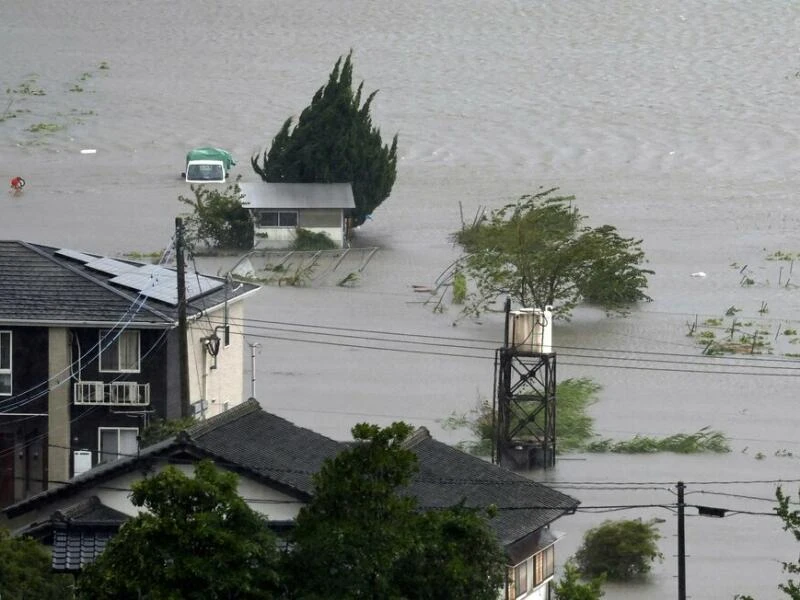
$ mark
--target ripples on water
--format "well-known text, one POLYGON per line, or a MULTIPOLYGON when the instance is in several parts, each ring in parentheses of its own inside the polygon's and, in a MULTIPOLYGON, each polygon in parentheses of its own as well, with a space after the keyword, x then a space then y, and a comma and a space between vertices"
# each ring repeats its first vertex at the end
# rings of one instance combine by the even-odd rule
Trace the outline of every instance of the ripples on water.
MULTIPOLYGON (((185 148, 210 142, 233 149, 248 180, 247 157, 264 146, 287 116, 300 112, 339 56, 353 48, 357 75, 369 90, 380 88, 372 114, 386 136, 399 132, 402 158, 395 192, 359 235, 363 242, 383 245, 358 289, 263 290, 251 318, 478 339, 500 339, 497 319, 451 327, 454 314, 432 315, 409 286, 430 283, 456 255, 446 236, 459 225, 459 202, 468 219, 480 205, 495 206, 541 185, 562 187, 594 221, 616 224, 623 234, 642 238, 656 274, 650 286, 655 302, 641 307, 628 320, 606 320, 593 311, 578 311, 574 322, 556 327, 560 377, 590 376, 606 386, 593 412, 602 435, 624 438, 637 433, 668 434, 711 426, 732 435, 734 452, 723 457, 572 457, 546 476, 554 481, 693 481, 795 478, 799 461, 772 456, 777 449, 800 453, 794 377, 716 376, 618 367, 667 367, 641 352, 679 353, 678 372, 698 357, 685 323, 738 305, 743 318, 755 318, 761 302, 768 299, 770 327, 796 319, 798 294, 776 288, 775 266, 762 261, 773 250, 797 250, 798 74, 800 43, 795 5, 769 0, 760 3, 623 1, 409 2, 320 1, 215 3, 208 0, 153 2, 31 0, 4 4, 0 35, 4 89, 33 74, 49 94, 17 105, 34 111, 0 125, 0 176, 24 175, 29 184, 22 199, 0 198, 2 236, 102 252, 149 251, 167 245, 184 186, 177 180, 185 148), (742 289, 733 263, 756 265, 762 285, 742 289), (34 122, 67 123, 67 130, 43 138, 24 131, 34 122), (66 91, 84 71, 93 72, 82 94, 66 91), (626 362, 602 360, 612 350, 628 351, 626 362), (709 273, 704 280, 689 277, 695 270, 709 273), (95 71, 101 60, 111 65, 107 72, 95 71)), ((345 438, 354 420, 411 419, 451 442, 458 436, 441 430, 436 420, 492 394, 492 361, 263 340, 257 370, 259 397, 267 408, 333 436, 345 438)), ((796 556, 796 549, 769 517, 742 516, 720 520, 689 519, 689 593, 696 598, 730 598, 738 591, 773 598, 779 560, 796 556)), ((666 598, 674 595, 674 518, 667 510, 653 509, 663 519, 665 562, 646 586, 611 590, 614 598, 666 598)), ((665 490, 600 492, 580 485, 568 490, 587 505, 673 502, 665 490)), ((648 515, 635 511, 609 514, 579 514, 556 524, 569 533, 559 550, 563 558, 576 548, 582 530, 608 517, 648 515)), ((711 486, 698 483, 689 487, 770 498, 773 486, 711 486)), ((772 503, 723 496, 704 498, 708 503, 768 512, 772 503)))

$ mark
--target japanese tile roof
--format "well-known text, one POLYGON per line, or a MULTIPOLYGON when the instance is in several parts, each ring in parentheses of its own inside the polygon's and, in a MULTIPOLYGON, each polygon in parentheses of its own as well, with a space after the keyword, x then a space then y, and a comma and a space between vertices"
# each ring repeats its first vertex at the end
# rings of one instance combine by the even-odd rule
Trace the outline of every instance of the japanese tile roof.
POLYGON ((51 566, 55 572, 76 572, 96 559, 129 516, 103 504, 95 495, 56 512, 46 521, 32 523, 16 534, 42 539, 48 539, 52 548, 51 566))
MULTIPOLYGON (((125 458, 91 469, 62 487, 49 490, 4 509, 9 517, 20 515, 51 498, 68 495, 72 488, 84 488, 137 468, 139 461, 156 456, 168 457, 182 452, 212 458, 224 467, 238 471, 301 499, 309 499, 313 491, 312 474, 318 471, 324 461, 348 447, 347 443, 336 441, 262 410, 257 400, 251 399, 238 406, 194 426, 172 438, 141 450, 138 456, 125 458)), ((470 507, 497 507, 497 515, 490 523, 502 544, 507 546, 575 509, 580 504, 577 500, 532 480, 433 440, 425 429, 421 427, 406 444, 419 457, 419 471, 405 492, 417 498, 420 507, 425 509, 449 507, 461 502, 470 507)))
POLYGON ((240 187, 244 196, 242 203, 247 209, 349 209, 355 208, 354 198, 351 183, 271 183, 260 182, 256 183, 241 183, 240 187))
POLYGON ((93 563, 116 533, 117 529, 101 529, 94 528, 60 529, 55 529, 53 533, 52 554, 51 568, 54 572, 71 572, 80 571, 85 565, 93 563))
POLYGON ((112 527, 117 527, 129 518, 128 515, 117 510, 109 507, 102 503, 97 496, 92 496, 73 505, 55 512, 52 517, 52 521, 62 524, 75 525, 104 525, 112 527))
MULTIPOLYGON (((173 327, 178 317, 177 305, 152 297, 141 296, 136 290, 113 283, 115 274, 87 267, 85 261, 92 259, 101 260, 102 256, 17 241, 0 241, 0 279, 3 283, 3 292, 0 296, 0 325, 19 325, 32 324, 49 326, 75 324, 101 326, 114 326, 124 320, 135 323, 139 327, 173 327)), ((223 305, 227 301, 236 301, 256 290, 258 286, 242 283, 231 284, 224 279, 204 276, 204 280, 215 281, 215 288, 187 299, 187 315, 191 317, 223 305)), ((119 259, 107 259, 113 264, 140 267, 146 263, 119 259)), ((174 274, 174 269, 155 267, 166 273, 174 274)), ((186 272, 187 285, 194 273, 186 272)))
POLYGON ((487 507, 493 504, 497 509, 497 513, 490 523, 504 546, 512 543, 534 530, 544 526, 576 508, 579 503, 576 499, 523 476, 461 451, 431 438, 422 427, 417 433, 417 440, 408 446, 418 457, 419 471, 407 490, 408 494, 417 498, 420 508, 426 509, 450 507, 462 502, 469 507, 487 507))

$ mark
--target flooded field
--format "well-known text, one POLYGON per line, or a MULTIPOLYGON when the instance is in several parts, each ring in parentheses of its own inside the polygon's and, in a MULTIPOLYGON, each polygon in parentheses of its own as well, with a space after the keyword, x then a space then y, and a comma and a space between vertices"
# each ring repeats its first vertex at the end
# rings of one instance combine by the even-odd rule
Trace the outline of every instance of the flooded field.
POLYGON ((558 549, 559 563, 576 549, 583 531, 609 518, 660 518, 664 559, 646 583, 610 588, 607 598, 673 598, 676 593, 675 483, 687 482, 687 503, 730 509, 724 519, 687 517, 687 586, 690 597, 730 599, 736 593, 779 599, 780 561, 798 557, 797 545, 770 514, 777 482, 795 492, 800 484, 800 413, 797 398, 798 367, 786 329, 799 329, 800 293, 788 278, 789 262, 768 260, 776 251, 798 252, 798 207, 800 52, 797 6, 782 2, 686 1, 672 6, 652 0, 553 3, 541 1, 380 3, 366 0, 194 2, 1 0, 0 51, 4 59, 0 108, 0 175, 6 182, 18 174, 28 181, 23 195, 0 194, 0 236, 100 253, 153 252, 169 245, 186 186, 178 177, 187 148, 210 144, 231 149, 245 182, 257 180, 246 160, 268 143, 287 117, 300 114, 339 56, 353 49, 356 78, 379 92, 373 104, 373 118, 387 137, 399 132, 400 161, 394 193, 356 233, 356 247, 378 249, 348 286, 337 279, 359 269, 365 256, 355 253, 310 286, 266 286, 247 311, 247 339, 255 354, 255 394, 266 409, 335 438, 345 439, 356 421, 386 423, 401 419, 426 427, 439 439, 455 443, 467 434, 442 429, 441 420, 492 396, 494 351, 503 336, 500 314, 476 322, 458 318, 458 308, 445 302, 434 312, 427 291, 458 254, 448 236, 481 207, 495 207, 544 185, 574 196, 593 224, 613 223, 623 235, 641 238, 653 271, 649 302, 622 320, 585 308, 554 328, 559 378, 590 377, 604 386, 592 410, 599 435, 616 439, 716 429, 729 435, 733 452, 722 455, 583 455, 562 457, 552 471, 531 474, 582 500, 582 511, 555 523, 566 534, 558 549), (773 355, 705 358, 689 333, 693 324, 723 317, 732 306, 739 317, 769 332, 773 355))

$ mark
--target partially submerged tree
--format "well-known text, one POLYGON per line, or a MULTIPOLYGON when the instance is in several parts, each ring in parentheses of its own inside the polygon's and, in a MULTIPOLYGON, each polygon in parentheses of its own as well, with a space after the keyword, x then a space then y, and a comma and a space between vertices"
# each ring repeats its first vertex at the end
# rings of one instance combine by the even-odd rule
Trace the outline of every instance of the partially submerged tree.
POLYGON ((250 211, 243 206, 242 201, 244 195, 236 182, 222 190, 216 187, 205 185, 190 185, 195 198, 179 196, 178 200, 192 207, 194 212, 186 219, 186 240, 188 245, 195 249, 201 244, 216 249, 227 249, 248 250, 252 248, 254 243, 254 226, 250 211))
POLYGON ((51 570, 51 557, 46 547, 34 540, 24 537, 12 537, 6 528, 0 528, 0 599, 5 600, 23 600, 33 598, 44 600, 59 600, 72 597, 73 576, 65 574, 54 574, 51 570))
POLYGON ((316 92, 310 105, 304 109, 294 127, 291 118, 287 119, 273 140, 269 150, 265 150, 260 163, 258 154, 250 158, 253 169, 266 182, 311 183, 351 183, 356 207, 351 215, 354 227, 360 225, 389 196, 396 177, 397 151, 397 134, 393 138, 391 146, 383 144, 379 129, 372 124, 370 108, 377 91, 372 92, 362 104, 363 81, 354 94, 352 87, 352 51, 343 62, 341 56, 337 61, 327 83, 316 92))
POLYGON ((613 226, 590 227, 584 224, 585 218, 572 203, 575 197, 554 195, 557 187, 524 197, 493 212, 488 216, 462 228, 452 236, 463 249, 462 269, 475 283, 476 289, 467 310, 475 315, 482 312, 494 303, 500 295, 507 295, 522 306, 543 308, 552 305, 557 316, 568 317, 575 306, 583 301, 600 306, 608 311, 622 312, 636 302, 651 300, 644 292, 647 286, 647 276, 654 272, 640 267, 646 261, 640 240, 621 237, 613 226))
POLYGON ((267 528, 266 519, 253 511, 237 493, 237 478, 235 474, 217 470, 209 460, 196 464, 194 477, 188 477, 172 465, 154 476, 133 484, 132 503, 147 510, 125 523, 95 563, 86 567, 78 583, 78 597, 96 600, 151 598, 156 599, 260 600, 278 597, 278 553, 274 534, 267 528))
POLYGON ((400 493, 418 469, 416 455, 402 444, 412 431, 405 423, 396 423, 384 429, 362 423, 353 428, 354 445, 326 462, 314 478, 315 487, 312 499, 299 513, 292 537, 293 550, 287 558, 290 589, 296 598, 415 598, 435 600, 464 597, 479 600, 495 600, 502 578, 504 561, 499 545, 484 516, 475 510, 459 507, 421 514, 415 499, 400 493))
POLYGON ((594 577, 604 575, 609 581, 626 581, 646 574, 650 572, 652 561, 664 559, 657 546, 660 535, 654 521, 645 522, 639 519, 629 520, 606 521, 599 526, 586 532, 581 546, 574 557, 577 567, 583 576, 594 577))

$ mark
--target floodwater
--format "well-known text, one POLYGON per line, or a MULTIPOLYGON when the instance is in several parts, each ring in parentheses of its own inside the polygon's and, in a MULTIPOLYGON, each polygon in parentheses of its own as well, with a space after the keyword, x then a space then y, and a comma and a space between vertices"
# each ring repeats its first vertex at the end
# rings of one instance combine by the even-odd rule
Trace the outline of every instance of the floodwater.
POLYGON ((725 455, 567 456, 548 473, 533 473, 583 501, 581 513, 559 520, 559 563, 576 549, 583 531, 609 518, 660 518, 664 559, 645 583, 610 588, 607 598, 671 598, 677 593, 675 482, 687 481, 687 503, 730 509, 725 519, 698 518, 696 508, 686 509, 687 589, 691 598, 732 598, 736 592, 777 599, 781 560, 797 558, 797 545, 770 514, 776 481, 796 494, 800 472, 797 366, 776 353, 792 351, 785 329, 797 329, 800 291, 785 285, 792 264, 765 260, 774 251, 796 252, 799 211, 795 205, 800 159, 800 28, 796 4, 769 0, 759 2, 634 0, 385 2, 312 0, 211 2, 0 0, 1 89, 44 89, 46 96, 21 93, 0 96, 0 115, 18 115, 0 123, 0 180, 21 174, 28 183, 22 196, 0 195, 0 236, 108 254, 157 251, 169 243, 185 186, 177 178, 189 147, 211 144, 231 149, 245 180, 255 180, 246 160, 270 141, 286 117, 298 114, 326 79, 336 57, 353 49, 356 78, 379 92, 373 105, 374 120, 387 137, 400 133, 399 176, 391 197, 358 232, 358 246, 381 246, 354 287, 265 288, 247 313, 256 369, 246 383, 268 410, 342 440, 355 422, 405 420, 428 427, 437 438, 455 443, 465 435, 441 429, 440 419, 492 396, 494 349, 503 335, 499 316, 457 323, 455 306, 437 314, 413 285, 429 286, 457 255, 448 238, 461 220, 544 186, 572 195, 593 224, 615 224, 624 235, 641 238, 655 274, 648 290, 654 299, 623 320, 584 309, 554 328, 559 378, 590 377, 605 386, 592 410, 599 435, 621 439, 695 431, 707 425, 731 437, 732 452, 725 455), (740 319, 768 332, 776 352, 772 357, 704 360, 687 332, 691 323, 721 316, 732 306, 740 319), (37 123, 55 132, 28 132, 37 123))

